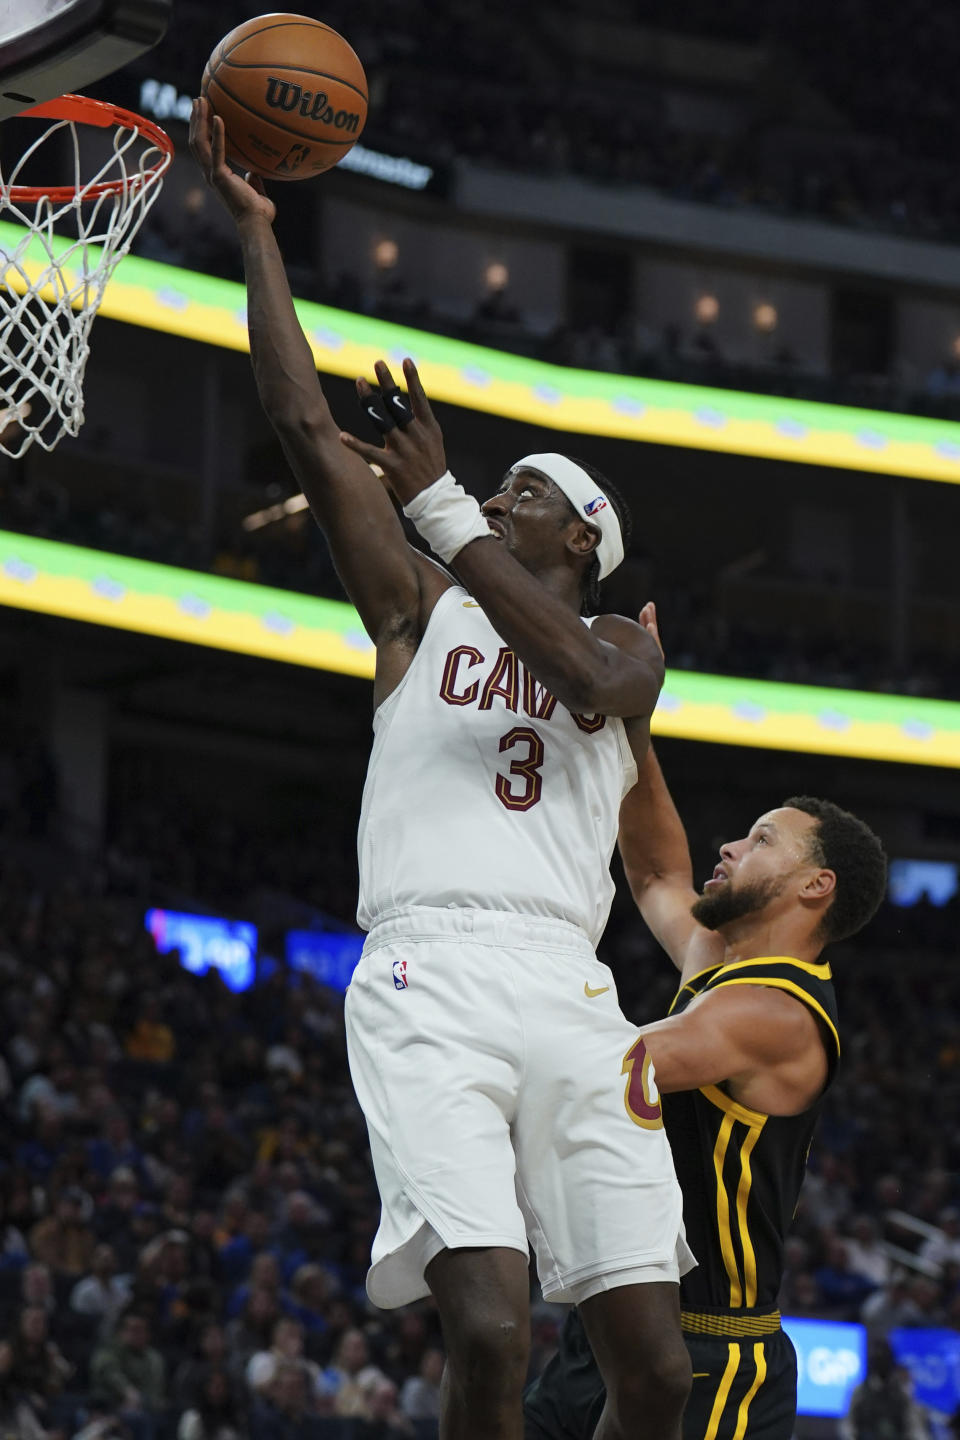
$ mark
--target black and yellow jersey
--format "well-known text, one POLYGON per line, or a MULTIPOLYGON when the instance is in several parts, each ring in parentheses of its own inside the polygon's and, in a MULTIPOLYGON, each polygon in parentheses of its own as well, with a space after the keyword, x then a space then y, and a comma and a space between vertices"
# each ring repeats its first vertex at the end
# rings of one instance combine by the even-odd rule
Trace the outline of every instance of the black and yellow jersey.
MULTIPOLYGON (((742 1106, 717 1085, 662 1096, 663 1115, 684 1200, 685 1235, 699 1263, 681 1281, 681 1303, 684 1311, 769 1309, 775 1305, 781 1282, 784 1241, 795 1210, 813 1133, 822 1105, 822 1095, 808 1110, 791 1117, 771 1116, 742 1106)), ((694 998, 725 986, 747 984, 782 989, 810 1007, 820 1022, 828 1059, 828 1085, 833 1078, 839 1058, 836 1005, 829 964, 811 964, 783 956, 733 962, 700 972, 680 988, 669 1013, 681 1013, 694 998)))

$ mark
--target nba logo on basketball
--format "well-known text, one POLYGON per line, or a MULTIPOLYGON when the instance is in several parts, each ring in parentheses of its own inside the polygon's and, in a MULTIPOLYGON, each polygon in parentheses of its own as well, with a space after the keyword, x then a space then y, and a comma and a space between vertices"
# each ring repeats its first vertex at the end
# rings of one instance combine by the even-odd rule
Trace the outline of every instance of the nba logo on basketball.
POLYGON ((584 511, 585 515, 590 516, 606 507, 608 503, 603 496, 599 496, 584 505, 584 511))
POLYGON ((393 962, 393 975, 395 988, 399 990, 408 988, 407 977, 406 979, 407 964, 406 960, 400 959, 393 962))

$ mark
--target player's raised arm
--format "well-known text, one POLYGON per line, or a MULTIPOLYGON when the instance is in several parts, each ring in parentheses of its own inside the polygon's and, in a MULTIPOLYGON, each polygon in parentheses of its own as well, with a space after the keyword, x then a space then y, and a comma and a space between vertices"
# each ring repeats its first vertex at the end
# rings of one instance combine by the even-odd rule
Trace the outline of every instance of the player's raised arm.
MULTIPOLYGON (((694 966, 709 964, 718 941, 693 920, 690 909, 697 897, 687 836, 652 746, 638 765, 638 782, 626 795, 620 809, 618 843, 630 891, 647 926, 681 971, 692 961, 694 966)), ((639 622, 661 649, 655 605, 650 601, 640 613, 639 622)))
POLYGON ((364 461, 343 447, 318 376, 312 354, 295 311, 280 250, 272 226, 276 211, 257 177, 241 178, 226 164, 223 122, 202 98, 194 102, 190 131, 191 150, 205 177, 235 220, 241 244, 247 288, 251 357, 260 399, 294 472, 329 543, 335 566, 371 638, 378 644, 405 626, 423 626, 424 590, 444 583, 428 574, 427 563, 410 548, 388 495, 364 461))
MULTIPOLYGON (((403 361, 412 413, 408 423, 389 429, 383 450, 344 433, 343 444, 370 463, 380 463, 391 488, 434 551, 452 567, 483 608, 496 630, 544 686, 572 713, 647 718, 654 709, 663 678, 663 661, 658 645, 640 625, 621 616, 601 616, 590 629, 582 623, 576 610, 560 599, 564 577, 559 569, 550 578, 558 581, 551 586, 514 557, 489 528, 501 525, 497 509, 501 493, 487 501, 483 512, 436 459, 443 454, 442 438, 412 359, 403 361)), ((569 544, 585 558, 597 548, 597 527, 571 518, 574 528, 569 544)), ((376 369, 385 393, 398 393, 386 364, 381 361, 376 369)))

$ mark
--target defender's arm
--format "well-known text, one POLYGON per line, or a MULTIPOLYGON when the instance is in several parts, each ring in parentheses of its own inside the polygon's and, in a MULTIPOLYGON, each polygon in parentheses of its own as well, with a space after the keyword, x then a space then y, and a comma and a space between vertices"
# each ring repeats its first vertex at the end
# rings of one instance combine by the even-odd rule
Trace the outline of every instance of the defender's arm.
MULTIPOLYGON (((620 813, 619 847, 630 890, 648 928, 676 965, 687 976, 719 962, 724 954, 721 939, 696 923, 691 916, 691 908, 697 898, 687 836, 652 747, 638 757, 638 782, 625 796, 620 813)), ((655 604, 649 601, 640 612, 639 622, 663 654, 655 604)))
POLYGON ((647 926, 680 971, 684 970, 695 946, 698 953, 698 968, 707 968, 716 949, 716 961, 723 957, 720 938, 704 930, 691 916, 691 908, 697 898, 687 837, 652 746, 639 766, 637 783, 626 795, 620 809, 619 847, 630 891, 647 926))
POLYGON ((809 1107, 827 1080, 827 1059, 817 1021, 808 1006, 780 990, 749 984, 721 987, 694 1000, 685 1011, 645 1027, 640 1034, 653 1063, 657 1088, 666 1094, 726 1083, 734 1100, 765 1113, 796 1114, 809 1107))

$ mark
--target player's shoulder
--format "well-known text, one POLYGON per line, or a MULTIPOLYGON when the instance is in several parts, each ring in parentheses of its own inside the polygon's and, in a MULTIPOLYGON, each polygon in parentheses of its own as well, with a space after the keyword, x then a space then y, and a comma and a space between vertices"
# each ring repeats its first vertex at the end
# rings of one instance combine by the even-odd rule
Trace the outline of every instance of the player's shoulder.
POLYGON ((663 662, 662 653, 658 644, 646 629, 635 620, 616 614, 604 614, 593 618, 590 622, 592 633, 599 638, 639 658, 648 659, 655 658, 660 666, 663 662))
POLYGON ((771 996, 778 995, 781 1008, 785 999, 796 1003, 816 1016, 833 1042, 829 1048, 838 1054, 840 1047, 837 1010, 830 965, 823 961, 807 961, 787 956, 770 956, 735 962, 721 966, 708 977, 701 993, 738 991, 745 994, 743 987, 749 987, 756 994, 762 991, 771 996))

